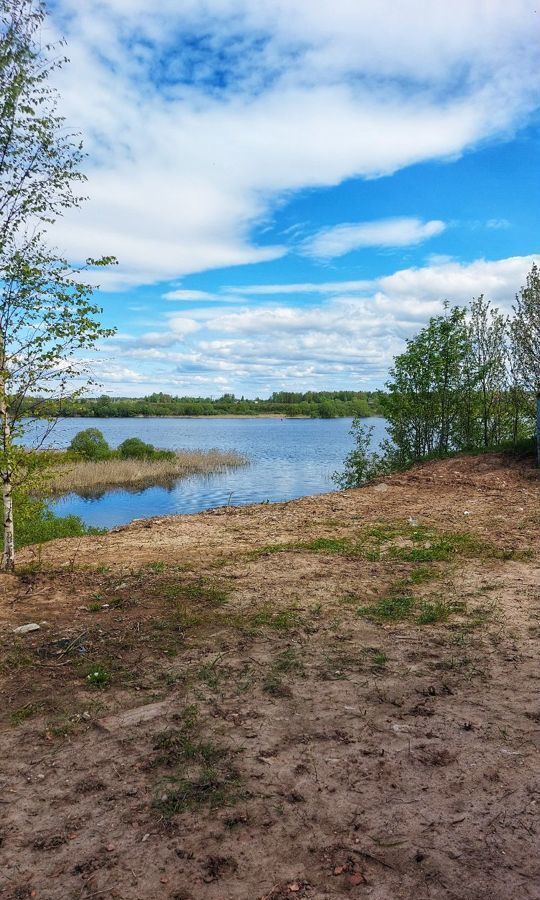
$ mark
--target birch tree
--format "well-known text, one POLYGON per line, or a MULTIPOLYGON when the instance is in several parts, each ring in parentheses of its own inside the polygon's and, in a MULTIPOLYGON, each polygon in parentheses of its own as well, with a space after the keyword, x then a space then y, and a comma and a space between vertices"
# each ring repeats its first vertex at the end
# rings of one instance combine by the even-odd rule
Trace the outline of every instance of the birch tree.
MULTIPOLYGON (((0 441, 0 476, 2 484, 4 546, 1 567, 13 571, 15 561, 14 542, 13 489, 29 474, 24 452, 17 441, 23 428, 22 401, 37 394, 42 400, 68 394, 74 377, 86 377, 87 365, 77 354, 93 347, 99 339, 111 333, 98 324, 99 307, 92 303, 92 289, 82 279, 82 269, 75 270, 47 244, 46 230, 65 210, 80 204, 82 198, 76 193, 76 186, 85 179, 79 170, 83 155, 80 141, 66 130, 64 119, 57 113, 58 96, 49 79, 54 70, 65 62, 58 49, 42 43, 46 12, 42 0, 0 0, 0 441)), ((101 265, 114 261, 110 258, 87 261, 91 265, 101 265)))
POLYGON ((527 276, 526 283, 517 294, 514 309, 514 319, 512 323, 513 338, 518 368, 525 388, 536 395, 536 421, 537 459, 540 466, 540 270, 535 263, 527 276))

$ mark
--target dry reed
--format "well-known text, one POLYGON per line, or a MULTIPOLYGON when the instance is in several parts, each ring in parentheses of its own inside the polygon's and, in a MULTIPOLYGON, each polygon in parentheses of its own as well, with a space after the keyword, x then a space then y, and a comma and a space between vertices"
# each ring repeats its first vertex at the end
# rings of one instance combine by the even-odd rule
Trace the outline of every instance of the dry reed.
POLYGON ((154 460, 120 459, 110 459, 98 461, 75 460, 56 466, 47 482, 45 492, 54 495, 72 492, 90 492, 94 489, 121 486, 167 483, 176 479, 193 475, 210 475, 247 464, 248 460, 240 454, 233 451, 212 450, 186 450, 177 452, 174 458, 154 460))

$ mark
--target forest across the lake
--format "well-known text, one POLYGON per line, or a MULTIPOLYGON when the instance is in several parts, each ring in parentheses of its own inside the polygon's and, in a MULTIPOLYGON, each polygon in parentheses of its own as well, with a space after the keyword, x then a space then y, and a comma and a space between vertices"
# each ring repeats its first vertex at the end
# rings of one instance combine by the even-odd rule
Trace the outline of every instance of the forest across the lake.
POLYGON ((52 414, 64 417, 87 417, 188 416, 260 416, 277 415, 285 417, 332 418, 343 417, 366 417, 382 414, 381 391, 344 391, 275 392, 267 399, 254 399, 238 398, 232 393, 225 393, 220 398, 197 397, 181 397, 159 392, 140 398, 128 398, 105 396, 69 399, 52 402, 37 398, 28 398, 25 402, 25 412, 30 415, 41 415, 52 414))

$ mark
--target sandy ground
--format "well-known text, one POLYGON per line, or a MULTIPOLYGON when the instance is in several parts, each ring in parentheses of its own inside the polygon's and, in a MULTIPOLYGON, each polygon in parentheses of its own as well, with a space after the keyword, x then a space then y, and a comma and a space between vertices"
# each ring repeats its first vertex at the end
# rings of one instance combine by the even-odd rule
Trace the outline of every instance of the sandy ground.
POLYGON ((102 537, 57 542, 21 553, 21 574, 0 579, 0 627, 2 695, 0 742, 0 899, 85 900, 96 897, 130 900, 278 900, 291 897, 334 898, 496 900, 540 897, 538 802, 540 583, 540 480, 530 464, 487 455, 429 464, 364 489, 273 505, 223 509, 196 515, 142 521, 102 537), (41 629, 25 635, 13 634, 16 626, 36 622, 41 629))

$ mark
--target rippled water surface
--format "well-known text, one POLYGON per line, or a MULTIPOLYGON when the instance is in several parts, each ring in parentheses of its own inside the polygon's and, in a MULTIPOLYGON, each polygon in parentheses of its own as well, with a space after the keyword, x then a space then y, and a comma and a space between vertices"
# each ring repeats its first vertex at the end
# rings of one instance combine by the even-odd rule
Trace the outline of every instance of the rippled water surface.
MULTIPOLYGON (((172 418, 88 419, 60 419, 48 443, 58 447, 66 447, 75 433, 84 428, 98 427, 112 446, 116 446, 129 436, 136 436, 159 447, 174 449, 211 449, 235 450, 250 458, 248 466, 221 474, 183 478, 170 487, 152 487, 129 491, 124 489, 108 491, 101 497, 86 499, 72 493, 50 505, 58 514, 78 514, 87 524, 108 528, 143 517, 189 513, 229 503, 233 505, 270 501, 279 501, 335 490, 331 476, 342 464, 353 443, 350 435, 351 419, 291 419, 265 418, 241 419, 178 419, 172 418)), ((375 418, 363 420, 374 427, 374 444, 378 444, 386 435, 384 419, 375 418)))

